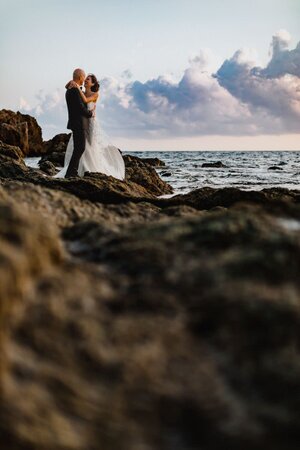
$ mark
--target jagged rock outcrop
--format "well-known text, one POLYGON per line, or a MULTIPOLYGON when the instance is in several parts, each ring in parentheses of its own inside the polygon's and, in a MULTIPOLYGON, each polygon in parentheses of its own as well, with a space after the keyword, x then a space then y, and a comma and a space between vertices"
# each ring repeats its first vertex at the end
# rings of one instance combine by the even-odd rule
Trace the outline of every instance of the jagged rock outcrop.
POLYGON ((39 161, 38 165, 39 165, 40 170, 50 176, 54 176, 57 172, 57 170, 55 166, 52 162, 48 161, 39 161))
MULTIPOLYGON (((123 157, 125 162, 126 172, 126 181, 133 182, 145 188, 147 192, 155 196, 172 193, 173 191, 171 185, 162 180, 150 163, 147 162, 145 158, 140 158, 130 155, 124 155, 123 157)), ((44 162, 51 162, 56 167, 63 167, 65 155, 63 151, 53 151, 53 153, 47 154, 42 157, 39 163, 40 167, 44 167, 46 173, 52 175, 55 173, 52 167, 45 166, 44 162)))
POLYGON ((51 139, 43 143, 43 153, 44 153, 50 156, 51 154, 56 153, 65 153, 71 134, 72 133, 62 133, 55 136, 51 139))
POLYGON ((18 113, 9 110, 3 109, 0 112, 0 140, 8 144, 20 147, 21 150, 24 156, 31 155, 39 155, 42 151, 43 148, 42 131, 35 118, 29 115, 18 113))
POLYGON ((1 165, 4 161, 9 161, 12 159, 18 162, 23 163, 23 155, 21 149, 17 146, 6 144, 4 142, 0 141, 0 161, 1 165))
POLYGON ((147 162, 145 162, 145 158, 143 159, 130 155, 126 155, 122 158, 124 158, 126 169, 126 180, 132 181, 143 186, 150 192, 154 195, 158 196, 160 195, 173 193, 173 189, 171 185, 162 180, 157 173, 152 165, 147 162))

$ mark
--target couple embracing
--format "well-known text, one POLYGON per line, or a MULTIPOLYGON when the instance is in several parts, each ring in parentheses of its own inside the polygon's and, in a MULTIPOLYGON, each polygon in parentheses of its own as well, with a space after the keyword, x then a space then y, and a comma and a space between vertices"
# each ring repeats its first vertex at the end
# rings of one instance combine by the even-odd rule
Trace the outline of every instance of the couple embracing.
POLYGON ((73 73, 73 80, 67 83, 66 88, 66 99, 69 119, 66 127, 73 132, 67 147, 63 169, 55 176, 59 178, 67 178, 77 176, 83 176, 85 172, 100 172, 122 180, 125 178, 125 164, 119 149, 112 145, 100 126, 96 116, 96 104, 99 98, 99 91, 100 85, 95 75, 90 74, 86 77, 85 72, 81 69, 75 69, 73 73), (83 84, 85 88, 84 92, 80 89, 83 84))

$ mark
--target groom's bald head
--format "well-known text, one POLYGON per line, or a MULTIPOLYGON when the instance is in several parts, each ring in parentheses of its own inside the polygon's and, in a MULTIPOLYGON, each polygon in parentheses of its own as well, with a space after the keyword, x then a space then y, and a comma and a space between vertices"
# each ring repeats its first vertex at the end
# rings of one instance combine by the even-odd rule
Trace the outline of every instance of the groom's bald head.
POLYGON ((82 69, 78 68, 76 68, 73 72, 73 80, 79 84, 81 85, 83 82, 85 78, 85 73, 82 69))

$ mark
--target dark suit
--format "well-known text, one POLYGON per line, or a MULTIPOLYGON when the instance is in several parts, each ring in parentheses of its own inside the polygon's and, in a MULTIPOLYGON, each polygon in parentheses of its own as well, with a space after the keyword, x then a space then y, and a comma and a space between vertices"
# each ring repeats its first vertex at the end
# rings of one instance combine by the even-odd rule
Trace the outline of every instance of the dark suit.
POLYGON ((77 88, 72 88, 66 90, 66 99, 69 119, 68 120, 67 128, 72 130, 73 136, 74 147, 72 156, 66 173, 66 177, 77 176, 78 174, 78 168, 80 159, 85 149, 85 136, 83 122, 84 117, 88 118, 92 117, 92 111, 88 110, 77 88))

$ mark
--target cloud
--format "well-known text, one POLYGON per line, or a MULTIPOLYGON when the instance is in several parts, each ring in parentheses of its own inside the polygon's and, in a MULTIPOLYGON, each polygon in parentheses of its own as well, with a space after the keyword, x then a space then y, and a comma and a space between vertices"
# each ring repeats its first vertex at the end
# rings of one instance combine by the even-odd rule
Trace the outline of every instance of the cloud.
POLYGON ((67 120, 67 112, 64 97, 64 91, 58 89, 53 92, 54 93, 48 94, 43 89, 38 92, 34 106, 30 105, 25 98, 21 97, 19 103, 19 107, 20 111, 35 117, 42 128, 44 139, 47 139, 60 132, 65 131, 65 128, 67 120))
POLYGON ((288 50, 288 47, 291 40, 291 36, 286 30, 281 30, 273 36, 272 43, 272 57, 269 63, 265 69, 261 71, 261 75, 271 78, 277 78, 286 74, 294 75, 300 78, 300 41, 294 50, 288 50))
MULTIPOLYGON (((266 67, 259 67, 257 51, 250 49, 238 49, 231 58, 225 60, 215 75, 207 71, 213 56, 210 50, 205 49, 190 57, 188 66, 179 80, 168 74, 143 82, 134 79, 130 70, 124 70, 120 78, 107 77, 101 80, 101 100, 97 107, 99 117, 106 131, 114 137, 151 139, 156 138, 192 137, 204 135, 228 135, 232 136, 270 134, 300 133, 300 42, 294 50, 288 50, 291 38, 288 32, 281 30, 273 36, 271 45, 272 53, 270 61, 266 67)), ((66 111, 63 92, 59 90, 50 96, 42 91, 37 98, 37 104, 31 108, 23 98, 20 104, 24 110, 33 112, 44 128, 56 130, 64 128, 66 121, 66 111)))
POLYGON ((220 84, 237 99, 248 107, 251 114, 253 123, 257 122, 257 128, 260 133, 277 133, 300 132, 300 42, 295 50, 288 50, 288 45, 290 41, 290 35, 282 29, 272 39, 272 57, 266 68, 255 66, 253 61, 247 57, 247 53, 242 50, 237 51, 231 59, 225 61, 217 72, 215 76, 220 84))

